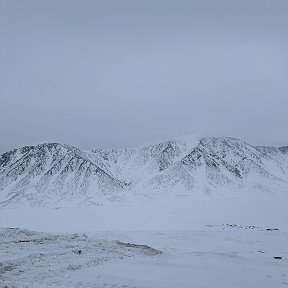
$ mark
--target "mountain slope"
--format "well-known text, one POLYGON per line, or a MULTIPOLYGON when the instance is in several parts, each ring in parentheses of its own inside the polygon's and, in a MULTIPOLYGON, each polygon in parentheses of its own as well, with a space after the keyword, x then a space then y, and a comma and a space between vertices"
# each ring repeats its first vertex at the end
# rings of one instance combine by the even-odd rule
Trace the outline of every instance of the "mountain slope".
POLYGON ((0 190, 5 191, 1 196, 1 200, 5 202, 17 201, 25 199, 36 204, 43 202, 58 201, 64 198, 70 200, 80 197, 82 201, 89 198, 89 188, 93 183, 93 194, 102 193, 110 193, 123 189, 124 185, 89 159, 85 154, 76 148, 65 145, 54 143, 48 143, 35 146, 25 147, 3 154, 0 159, 0 190))
POLYGON ((245 142, 235 138, 227 137, 217 137, 197 139, 191 136, 130 149, 97 149, 85 152, 71 146, 54 143, 48 143, 16 149, 0 156, 0 200, 3 205, 7 205, 12 202, 27 201, 33 205, 64 201, 75 201, 79 203, 101 203, 100 199, 105 200, 119 200, 122 196, 141 191, 149 196, 155 192, 182 191, 189 194, 206 192, 215 194, 218 190, 243 188, 255 189, 263 191, 288 191, 288 147, 276 147, 252 146, 245 142))
POLYGON ((275 148, 274 153, 269 158, 263 153, 259 147, 254 147, 236 138, 225 137, 202 138, 192 151, 162 174, 157 175, 153 181, 164 183, 169 179, 169 186, 173 187, 175 183, 181 183, 189 189, 197 188, 201 188, 206 191, 224 187, 235 188, 247 187, 268 189, 281 189, 287 187, 287 175, 288 169, 287 164, 288 162, 287 153, 279 148, 275 148), (274 173, 275 169, 270 168, 278 165, 278 173, 274 173))

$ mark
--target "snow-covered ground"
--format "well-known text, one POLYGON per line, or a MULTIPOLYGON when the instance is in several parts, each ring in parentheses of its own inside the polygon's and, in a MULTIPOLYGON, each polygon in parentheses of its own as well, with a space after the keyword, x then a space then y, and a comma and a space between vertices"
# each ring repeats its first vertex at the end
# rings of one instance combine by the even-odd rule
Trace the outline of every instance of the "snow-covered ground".
POLYGON ((73 274, 72 279, 91 281, 97 277, 99 285, 114 287, 159 287, 172 288, 177 287, 181 288, 200 287, 283 287, 288 284, 288 277, 287 268, 288 260, 287 233, 276 231, 267 231, 239 229, 222 228, 203 231, 184 231, 123 233, 111 234, 110 237, 134 242, 143 241, 165 252, 155 257, 137 257, 125 260, 121 263, 111 262, 96 269, 86 269, 80 270, 73 274), (282 256, 282 259, 273 259, 278 256, 282 256))
POLYGON ((286 287, 288 283, 288 201, 284 194, 267 195, 259 194, 258 196, 250 197, 218 199, 210 198, 195 200, 179 195, 172 199, 167 198, 139 203, 122 203, 101 206, 44 208, 29 207, 25 208, 0 208, 0 236, 0 287, 135 287, 139 288, 200 287, 286 287))
POLYGON ((0 227, 14 227, 38 231, 51 232, 83 232, 106 231, 141 231, 200 230, 208 224, 217 224, 219 225, 229 223, 243 225, 252 225, 266 227, 276 227, 282 231, 288 231, 288 195, 280 194, 267 195, 261 194, 256 196, 252 194, 245 197, 241 194, 242 198, 239 198, 231 191, 230 195, 234 198, 220 198, 208 197, 197 200, 184 194, 174 195, 164 195, 160 198, 136 203, 130 202, 107 203, 102 206, 69 206, 71 203, 56 208, 52 207, 2 208, 0 210, 0 227))
MULTIPOLYGON (((138 245, 131 243, 125 243, 118 241, 113 241, 101 240, 97 237, 91 237, 84 234, 64 234, 60 235, 35 232, 28 230, 23 230, 16 228, 0 229, 1 244, 0 245, 1 258, 0 267, 0 279, 2 287, 85 287, 85 281, 72 277, 75 271, 99 266, 105 263, 122 260, 126 258, 134 257, 138 255, 151 257, 160 254, 161 252, 144 245, 138 245)), ((96 278, 90 283, 89 287, 94 287, 96 278)))
POLYGON ((82 234, 67 234, 61 235, 34 233, 27 230, 1 229, 1 235, 2 241, 0 245, 1 253, 0 279, 2 287, 144 287, 174 288, 195 287, 285 287, 288 283, 288 259, 287 232, 277 231, 268 231, 264 229, 255 227, 233 227, 224 225, 213 227, 207 227, 201 231, 131 232, 102 232, 82 234), (138 245, 142 243, 148 244, 149 246, 138 245), (283 257, 277 260, 273 257, 283 257), (136 245, 126 243, 137 243, 136 245), (153 247, 157 250, 148 247, 153 247))

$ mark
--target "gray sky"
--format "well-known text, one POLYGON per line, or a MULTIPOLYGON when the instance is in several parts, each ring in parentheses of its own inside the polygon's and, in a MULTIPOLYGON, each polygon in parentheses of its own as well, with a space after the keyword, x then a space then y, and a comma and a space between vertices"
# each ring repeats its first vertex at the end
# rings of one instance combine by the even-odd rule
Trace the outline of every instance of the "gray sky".
POLYGON ((159 139, 189 134, 235 136, 254 144, 288 145, 288 0, 238 0, 160 1, 156 0, 130 1, 90 1, 52 0, 46 1, 0 0, 0 153, 16 147, 48 141, 57 141, 88 149, 99 147, 115 147, 134 146, 159 139))

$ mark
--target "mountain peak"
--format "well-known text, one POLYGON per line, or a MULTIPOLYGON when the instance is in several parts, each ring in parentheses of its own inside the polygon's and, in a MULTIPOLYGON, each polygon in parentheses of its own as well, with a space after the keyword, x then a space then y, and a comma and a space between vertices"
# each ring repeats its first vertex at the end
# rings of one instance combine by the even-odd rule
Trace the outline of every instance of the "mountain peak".
POLYGON ((96 203, 104 198, 113 201, 117 201, 126 194, 141 191, 153 194, 153 191, 175 191, 179 189, 192 193, 204 189, 211 191, 228 187, 249 187, 263 190, 288 189, 288 146, 278 147, 253 146, 237 138, 231 137, 200 137, 194 135, 174 138, 153 144, 145 145, 138 148, 116 149, 96 149, 89 152, 84 152, 77 148, 65 144, 49 142, 13 150, 0 155, 0 203, 7 205, 25 199, 31 204, 37 205, 51 201, 70 201, 75 198, 79 202, 86 201, 96 203))

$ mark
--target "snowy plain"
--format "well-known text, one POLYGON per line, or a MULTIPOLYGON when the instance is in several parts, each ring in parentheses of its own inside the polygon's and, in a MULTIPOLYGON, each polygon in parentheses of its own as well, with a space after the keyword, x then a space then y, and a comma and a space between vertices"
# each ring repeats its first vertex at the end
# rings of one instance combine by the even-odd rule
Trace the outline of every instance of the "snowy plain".
POLYGON ((71 203, 57 207, 38 207, 0 208, 0 227, 21 229, 1 229, 0 259, 1 265, 0 287, 137 287, 141 288, 208 287, 288 287, 288 197, 284 194, 266 195, 253 193, 239 197, 217 199, 207 196, 197 200, 184 195, 144 201, 119 203, 115 202, 101 206, 73 206, 71 203))

